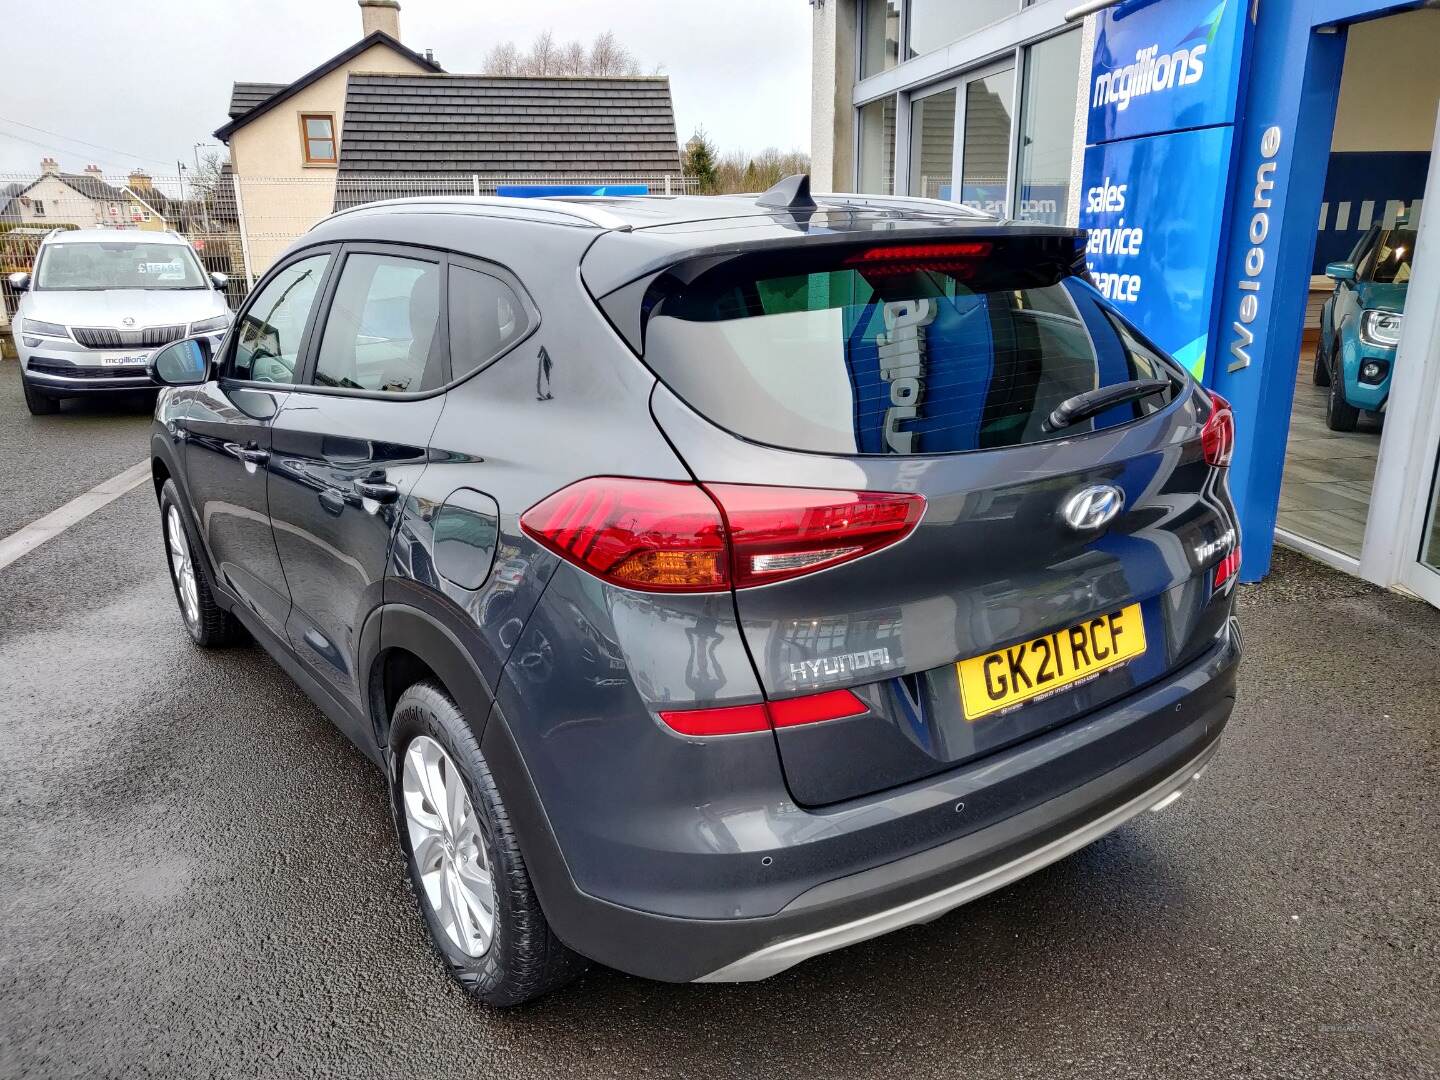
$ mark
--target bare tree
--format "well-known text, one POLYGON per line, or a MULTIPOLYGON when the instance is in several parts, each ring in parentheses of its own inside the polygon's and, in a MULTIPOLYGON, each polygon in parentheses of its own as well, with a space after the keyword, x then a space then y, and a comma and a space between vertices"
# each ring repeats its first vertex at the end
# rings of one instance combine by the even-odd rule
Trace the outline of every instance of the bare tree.
POLYGON ((482 70, 488 74, 507 76, 520 74, 522 58, 514 43, 506 41, 493 46, 486 55, 482 63, 482 70))
POLYGON ((636 75, 640 70, 637 58, 608 31, 597 36, 588 49, 580 40, 557 44, 552 31, 546 30, 537 36, 528 51, 523 53, 511 42, 502 42, 492 47, 482 61, 482 71, 487 74, 505 76, 584 75, 636 75))
POLYGON ((554 73, 563 75, 576 76, 587 74, 588 57, 584 45, 578 41, 572 41, 560 47, 557 51, 554 73))
POLYGON ((538 34, 532 44, 529 52, 524 59, 521 74, 537 75, 541 76, 553 74, 558 51, 551 31, 547 29, 538 34))
POLYGON ((635 75, 640 71, 635 57, 624 46, 619 43, 612 32, 607 30, 598 36, 592 44, 589 57, 588 74, 599 75, 635 75))

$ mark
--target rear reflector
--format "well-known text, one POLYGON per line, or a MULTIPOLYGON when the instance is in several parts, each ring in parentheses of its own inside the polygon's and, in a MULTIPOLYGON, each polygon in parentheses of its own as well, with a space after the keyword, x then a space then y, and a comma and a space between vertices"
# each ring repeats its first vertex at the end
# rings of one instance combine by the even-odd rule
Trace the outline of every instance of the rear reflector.
POLYGON ((763 704, 746 705, 718 708, 662 711, 658 714, 665 724, 680 734, 691 736, 716 736, 768 731, 770 724, 763 704))
POLYGON ((1214 588, 1217 592, 1232 578, 1238 574, 1241 564, 1241 552, 1238 545, 1226 555, 1216 566, 1214 584, 1214 588))
POLYGON ((1205 459, 1211 466, 1226 467, 1232 462, 1235 440, 1235 426, 1233 412, 1228 401, 1220 395, 1209 392, 1213 403, 1211 411, 1202 429, 1201 438, 1205 459))
POLYGON ((797 726, 859 715, 868 711, 868 706, 850 690, 836 690, 769 703, 702 709, 660 711, 659 716, 668 727, 683 735, 704 737, 759 732, 774 727, 797 726))
POLYGON ((776 727, 794 726, 859 715, 869 710, 868 706, 849 690, 844 689, 770 702, 767 707, 770 717, 776 727))
POLYGON ((702 486, 687 482, 592 476, 553 494, 520 516, 522 529, 540 544, 582 569, 622 587, 655 592, 712 592, 772 583, 843 563, 895 543, 907 536, 921 519, 925 503, 920 495, 724 484, 702 486))

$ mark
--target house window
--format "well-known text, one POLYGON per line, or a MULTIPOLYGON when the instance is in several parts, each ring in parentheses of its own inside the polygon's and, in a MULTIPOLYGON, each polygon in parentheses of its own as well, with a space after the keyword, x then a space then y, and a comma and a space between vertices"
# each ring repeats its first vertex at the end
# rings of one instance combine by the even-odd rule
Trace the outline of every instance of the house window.
POLYGON ((334 114, 301 114, 300 119, 305 164, 336 164, 338 159, 334 134, 334 114))
POLYGON ((861 15, 861 57, 860 74, 862 78, 877 74, 895 67, 898 63, 901 17, 899 0, 862 0, 861 15))
POLYGON ((43 200, 37 200, 32 201, 33 212, 36 217, 45 217, 45 204, 43 200))

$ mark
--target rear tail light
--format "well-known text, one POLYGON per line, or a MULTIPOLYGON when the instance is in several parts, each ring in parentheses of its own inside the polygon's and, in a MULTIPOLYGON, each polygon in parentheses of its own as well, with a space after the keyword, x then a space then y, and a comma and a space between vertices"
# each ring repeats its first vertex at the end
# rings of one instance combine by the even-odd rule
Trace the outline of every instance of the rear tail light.
POLYGON ((705 486, 721 507, 729 530, 734 587, 741 588, 783 580, 852 560, 898 542, 910 533, 923 515, 924 501, 920 495, 720 484, 705 486))
POLYGON ((1237 545, 1216 565, 1214 583, 1214 588, 1217 592, 1229 581, 1238 575, 1241 564, 1241 551, 1237 545))
POLYGON ((714 708, 660 711, 660 718, 671 729, 683 735, 704 737, 759 732, 775 727, 796 726, 859 715, 868 711, 868 706, 850 690, 836 690, 768 703, 714 708))
POLYGON ((1228 400, 1211 391, 1212 409, 1202 429, 1201 438, 1205 460, 1213 467, 1228 467, 1233 455, 1235 440, 1235 426, 1233 412, 1228 400))
POLYGON ((924 499, 918 495, 721 484, 702 486, 686 482, 592 476, 555 493, 521 515, 521 528, 543 546, 600 578, 628 588, 660 592, 711 592, 771 583, 837 565, 896 543, 912 531, 923 513, 924 499))

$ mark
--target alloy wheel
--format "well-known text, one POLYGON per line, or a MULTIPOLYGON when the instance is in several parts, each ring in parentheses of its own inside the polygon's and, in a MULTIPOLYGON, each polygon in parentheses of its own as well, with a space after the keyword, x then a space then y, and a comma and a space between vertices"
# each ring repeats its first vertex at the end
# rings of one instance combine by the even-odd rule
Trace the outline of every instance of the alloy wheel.
POLYGON ((177 507, 170 505, 166 513, 166 538, 172 573, 179 596, 183 614, 187 622, 193 625, 199 622, 199 601, 195 569, 177 507))
POLYGON ((486 843, 460 771, 438 741, 422 734, 411 741, 405 752, 402 771, 401 790, 407 829, 416 870, 429 906, 451 944, 468 957, 478 957, 487 952, 494 935, 496 900, 494 880, 486 843))

